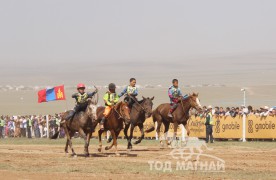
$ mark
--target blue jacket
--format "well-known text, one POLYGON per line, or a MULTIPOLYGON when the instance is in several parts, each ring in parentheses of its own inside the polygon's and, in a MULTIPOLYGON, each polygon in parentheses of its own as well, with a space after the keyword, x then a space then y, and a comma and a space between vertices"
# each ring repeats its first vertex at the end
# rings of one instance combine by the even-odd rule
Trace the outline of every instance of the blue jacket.
POLYGON ((121 93, 120 92, 119 97, 121 97, 126 94, 128 93, 133 96, 134 96, 134 97, 138 95, 138 88, 136 87, 126 86, 128 87, 125 87, 121 93))

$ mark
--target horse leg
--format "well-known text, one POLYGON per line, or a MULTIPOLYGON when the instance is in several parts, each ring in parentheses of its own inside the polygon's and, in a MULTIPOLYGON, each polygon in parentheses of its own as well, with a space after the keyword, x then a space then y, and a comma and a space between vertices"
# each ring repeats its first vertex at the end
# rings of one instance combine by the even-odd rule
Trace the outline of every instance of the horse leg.
POLYGON ((189 136, 190 132, 187 121, 185 125, 183 122, 183 124, 187 132, 187 136, 189 136))
POLYGON ((74 136, 75 132, 70 132, 69 146, 70 146, 72 153, 73 156, 76 156, 76 154, 73 147, 72 142, 72 137, 74 136))
POLYGON ((168 145, 172 144, 168 141, 168 134, 170 122, 165 121, 164 123, 163 123, 165 128, 164 129, 164 138, 166 142, 167 146, 168 145))
POLYGON ((88 133, 87 136, 87 141, 88 143, 87 150, 89 156, 89 150, 90 140, 92 136, 93 131, 92 131, 88 133))
POLYGON ((138 144, 141 143, 141 142, 144 138, 144 127, 142 123, 140 124, 138 124, 139 130, 140 128, 141 136, 134 144, 138 144))
POLYGON ((129 149, 132 149, 132 144, 131 143, 133 136, 133 134, 135 126, 133 125, 132 124, 130 130, 129 143, 129 149))
POLYGON ((117 143, 116 135, 115 134, 114 130, 110 130, 113 140, 112 144, 110 146, 106 146, 105 149, 106 150, 110 150, 113 146, 115 141, 117 143))
POLYGON ((87 137, 83 130, 83 129, 80 128, 79 131, 79 133, 84 140, 85 143, 84 148, 84 154, 85 156, 89 156, 88 149, 88 144, 87 137))
POLYGON ((69 134, 69 132, 67 128, 64 128, 65 133, 67 138, 66 146, 65 147, 65 153, 68 153, 68 145, 69 145, 72 152, 72 155, 75 156, 76 154, 74 151, 73 146, 72 148, 72 144, 71 137, 75 134, 71 132, 69 134))
POLYGON ((65 153, 68 154, 68 149, 69 141, 67 137, 65 148, 65 153))
POLYGON ((124 132, 124 134, 128 142, 127 150, 128 149, 132 149, 130 148, 131 144, 131 141, 128 136, 127 133, 130 126, 130 124, 126 124, 128 125, 125 125, 124 132))
MULTIPOLYGON (((176 140, 177 131, 178 125, 178 123, 176 122, 174 122, 174 132, 172 140, 174 140, 172 141, 176 140)), ((171 140, 169 143, 170 146, 171 142, 171 140)))
POLYGON ((115 138, 116 137, 114 140, 115 152, 116 157, 117 156, 120 156, 119 152, 118 154, 117 143, 117 139, 120 132, 121 131, 117 131, 115 134, 115 138))
POLYGON ((99 146, 98 151, 101 152, 102 152, 102 137, 101 139, 102 133, 105 131, 100 129, 98 132, 99 144, 99 146))
POLYGON ((161 146, 163 146, 163 144, 162 140, 160 136, 160 130, 162 123, 163 122, 157 121, 157 126, 156 130, 160 143, 161 146))

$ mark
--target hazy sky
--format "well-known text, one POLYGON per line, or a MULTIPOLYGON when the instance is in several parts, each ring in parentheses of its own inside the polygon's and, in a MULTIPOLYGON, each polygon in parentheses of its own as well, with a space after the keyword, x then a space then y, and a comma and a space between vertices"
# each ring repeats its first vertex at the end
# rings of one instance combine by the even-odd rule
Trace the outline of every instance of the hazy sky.
MULTIPOLYGON (((89 0, 85 1, 79 0, 7 0, 0 0, 0 55, 1 77, 0 83, 31 83, 35 84, 44 83, 76 82, 81 81, 103 83, 110 81, 126 81, 132 76, 140 78, 143 83, 150 82, 161 83, 175 77, 183 78, 186 83, 212 83, 216 75, 225 76, 227 80, 236 78, 246 71, 246 78, 254 77, 262 80, 266 77, 274 75, 276 67, 276 1, 270 0, 223 0, 195 0, 191 1, 177 0, 89 0)), ((216 83, 223 83, 223 80, 217 80, 216 83)))

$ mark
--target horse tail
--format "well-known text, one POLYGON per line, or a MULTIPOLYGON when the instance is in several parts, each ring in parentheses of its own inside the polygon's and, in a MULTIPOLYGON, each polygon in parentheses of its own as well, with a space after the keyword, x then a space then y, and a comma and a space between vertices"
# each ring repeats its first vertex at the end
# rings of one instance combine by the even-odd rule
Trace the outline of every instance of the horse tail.
POLYGON ((152 114, 153 126, 146 130, 145 133, 149 133, 155 130, 155 124, 156 120, 155 116, 155 112, 154 110, 152 114))
POLYGON ((57 139, 59 135, 60 131, 58 131, 51 137, 49 138, 51 139, 57 139))

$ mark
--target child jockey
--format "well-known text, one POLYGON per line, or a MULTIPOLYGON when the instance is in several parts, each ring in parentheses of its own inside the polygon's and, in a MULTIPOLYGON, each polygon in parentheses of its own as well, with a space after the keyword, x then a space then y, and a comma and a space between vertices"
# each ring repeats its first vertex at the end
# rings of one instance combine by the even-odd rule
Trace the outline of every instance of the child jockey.
POLYGON ((114 83, 110 83, 112 84, 109 84, 108 89, 109 87, 109 91, 106 92, 103 99, 104 99, 105 105, 105 109, 103 115, 104 115, 102 119, 101 118, 100 127, 103 131, 104 127, 104 123, 105 121, 108 117, 110 113, 112 108, 117 104, 119 100, 119 96, 117 95, 115 89, 116 91, 116 85, 114 83))
POLYGON ((88 98, 92 98, 97 92, 97 90, 96 90, 93 92, 85 92, 85 85, 80 83, 77 86, 78 93, 73 94, 72 97, 73 98, 75 98, 76 102, 76 104, 72 112, 71 110, 68 115, 68 116, 64 119, 69 120, 73 117, 75 113, 86 110, 88 104, 87 101, 88 98))
POLYGON ((168 116, 172 118, 173 117, 172 114, 176 109, 178 106, 178 102, 184 98, 184 99, 188 97, 188 95, 182 96, 182 93, 179 87, 178 86, 178 81, 177 79, 173 79, 172 83, 174 84, 169 88, 168 93, 168 95, 170 99, 170 110, 168 114, 168 116))
POLYGON ((130 106, 130 109, 135 102, 133 99, 137 100, 136 97, 138 94, 138 90, 136 86, 135 87, 136 83, 136 79, 135 78, 131 78, 130 81, 130 85, 124 88, 124 89, 119 95, 119 97, 122 97, 123 95, 127 95, 124 99, 125 102, 129 104, 128 105, 130 106))

